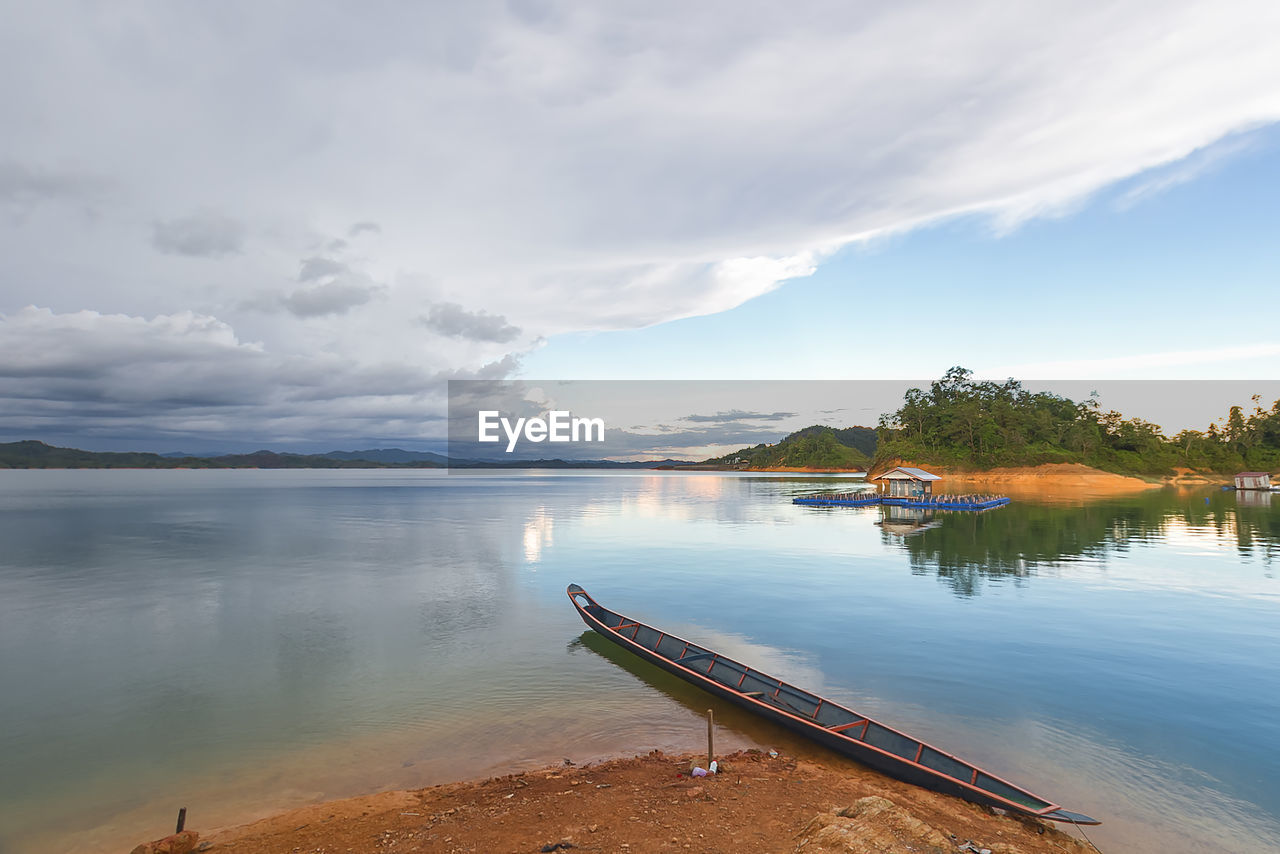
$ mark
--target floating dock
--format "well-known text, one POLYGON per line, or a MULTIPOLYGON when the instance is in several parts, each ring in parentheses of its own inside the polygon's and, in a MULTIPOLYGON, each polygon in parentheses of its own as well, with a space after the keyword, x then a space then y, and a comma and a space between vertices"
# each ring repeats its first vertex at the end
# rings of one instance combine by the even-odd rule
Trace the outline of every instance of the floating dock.
POLYGON ((848 494, 803 496, 792 499, 794 504, 809 506, 840 506, 844 507, 887 506, 897 506, 926 509, 963 510, 985 510, 1011 503, 1008 496, 961 496, 933 495, 923 499, 915 499, 899 497, 889 497, 873 494, 848 493, 848 494))

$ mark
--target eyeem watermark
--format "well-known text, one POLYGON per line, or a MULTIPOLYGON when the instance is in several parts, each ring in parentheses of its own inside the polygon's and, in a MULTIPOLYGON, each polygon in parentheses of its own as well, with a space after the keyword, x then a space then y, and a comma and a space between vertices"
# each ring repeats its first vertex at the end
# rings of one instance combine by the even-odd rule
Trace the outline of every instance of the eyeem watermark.
POLYGON ((479 410, 478 415, 478 441, 482 443, 497 443, 503 440, 498 430, 505 434, 507 441, 506 452, 511 454, 521 439, 531 442, 603 442, 605 437, 605 424, 603 418, 588 418, 574 417, 569 410, 550 410, 545 418, 517 418, 514 424, 497 410, 479 410))

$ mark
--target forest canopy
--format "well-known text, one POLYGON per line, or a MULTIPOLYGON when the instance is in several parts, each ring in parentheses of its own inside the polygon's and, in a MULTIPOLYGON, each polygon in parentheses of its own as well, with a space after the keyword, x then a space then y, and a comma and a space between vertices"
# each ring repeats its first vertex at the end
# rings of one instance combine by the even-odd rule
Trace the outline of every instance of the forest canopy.
POLYGON ((1264 410, 1259 397, 1253 397, 1254 409, 1246 415, 1241 406, 1232 406, 1220 423, 1211 423, 1205 431, 1187 430, 1166 437, 1159 425, 1101 408, 1095 395, 1080 403, 1048 392, 1029 392, 1017 381, 975 381, 970 370, 954 366, 926 389, 910 388, 900 409, 880 418, 875 460, 904 459, 944 466, 983 468, 1078 462, 1101 469, 1128 474, 1165 475, 1178 468, 1227 473, 1243 470, 1270 471, 1280 466, 1280 399, 1264 410))

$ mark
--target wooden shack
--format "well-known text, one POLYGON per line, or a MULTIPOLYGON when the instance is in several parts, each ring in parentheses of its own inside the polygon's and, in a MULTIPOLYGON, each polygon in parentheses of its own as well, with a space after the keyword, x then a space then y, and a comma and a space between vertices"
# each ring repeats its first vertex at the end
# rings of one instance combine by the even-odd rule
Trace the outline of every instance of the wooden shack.
POLYGON ((1236 474, 1234 478, 1235 482, 1235 488, 1238 490, 1270 490, 1271 488, 1269 473, 1263 472, 1242 472, 1236 474))
POLYGON ((916 500, 929 500, 933 494, 933 482, 942 479, 938 475, 930 473, 922 469, 911 467, 896 467, 872 479, 883 484, 882 489, 886 497, 904 498, 916 500))

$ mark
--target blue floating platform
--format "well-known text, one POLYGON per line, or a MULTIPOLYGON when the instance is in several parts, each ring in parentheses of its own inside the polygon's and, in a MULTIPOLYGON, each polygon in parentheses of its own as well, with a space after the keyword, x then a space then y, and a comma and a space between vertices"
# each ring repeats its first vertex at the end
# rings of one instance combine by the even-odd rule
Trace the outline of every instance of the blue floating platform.
POLYGON ((864 499, 830 498, 815 496, 813 497, 800 497, 792 499, 794 504, 813 506, 838 506, 857 507, 877 505, 881 504, 881 500, 878 496, 864 499))
POLYGON ((903 498, 877 496, 862 498, 835 496, 830 497, 818 496, 798 497, 793 499, 793 504, 809 506, 827 506, 860 507, 882 505, 900 506, 913 508, 953 510, 985 510, 1010 503, 1010 497, 996 496, 986 500, 976 502, 968 501, 950 501, 940 497, 927 500, 915 500, 903 498))

